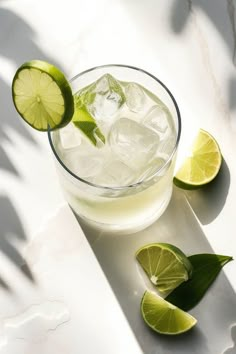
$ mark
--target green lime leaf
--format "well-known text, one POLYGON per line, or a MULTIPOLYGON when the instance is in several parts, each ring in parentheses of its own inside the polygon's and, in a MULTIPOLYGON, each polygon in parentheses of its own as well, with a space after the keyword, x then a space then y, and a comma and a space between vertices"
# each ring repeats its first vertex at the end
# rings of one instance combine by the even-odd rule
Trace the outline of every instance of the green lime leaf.
POLYGON ((197 305, 216 278, 223 266, 233 259, 232 257, 228 256, 212 254, 198 254, 187 257, 192 264, 193 268, 192 278, 186 282, 183 283, 177 288, 167 296, 165 300, 177 306, 183 310, 187 311, 191 309, 196 305, 197 305))

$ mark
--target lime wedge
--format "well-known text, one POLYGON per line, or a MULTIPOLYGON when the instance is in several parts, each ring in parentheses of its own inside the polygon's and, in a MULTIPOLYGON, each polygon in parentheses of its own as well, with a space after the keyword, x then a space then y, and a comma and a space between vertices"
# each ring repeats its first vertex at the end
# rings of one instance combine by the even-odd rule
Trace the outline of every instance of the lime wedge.
POLYGON ((207 132, 201 129, 195 139, 192 147, 190 156, 186 158, 186 159, 174 178, 174 184, 180 188, 189 190, 192 189, 197 189, 207 184, 213 180, 217 175, 220 169, 222 161, 222 157, 220 149, 218 144, 214 138, 207 132))
POLYGON ((154 244, 149 244, 139 249, 136 254, 136 258, 148 276, 151 282, 157 287, 158 291, 163 293, 170 292, 178 286, 183 282, 188 280, 192 274, 192 266, 190 262, 183 252, 178 248, 172 245, 165 243, 156 243, 154 244))
POLYGON ((157 332, 163 334, 171 335, 175 335, 180 334, 186 332, 196 325, 197 321, 194 317, 168 302, 162 298, 151 292, 146 291, 142 299, 141 306, 141 310, 142 316, 147 325, 157 332))
POLYGON ((13 79, 12 86, 12 95, 14 104, 17 111, 26 122, 34 128, 41 131, 46 131, 49 127, 53 130, 64 126, 69 123, 72 118, 74 111, 74 102, 71 88, 62 72, 53 65, 43 61, 33 60, 22 65, 17 71, 13 79))
POLYGON ((104 144, 105 142, 105 138, 104 136, 97 125, 96 121, 88 111, 85 105, 81 103, 81 98, 76 96, 75 96, 75 111, 73 116, 72 121, 76 127, 80 129, 89 140, 96 146, 97 144, 97 139, 100 139, 104 144))

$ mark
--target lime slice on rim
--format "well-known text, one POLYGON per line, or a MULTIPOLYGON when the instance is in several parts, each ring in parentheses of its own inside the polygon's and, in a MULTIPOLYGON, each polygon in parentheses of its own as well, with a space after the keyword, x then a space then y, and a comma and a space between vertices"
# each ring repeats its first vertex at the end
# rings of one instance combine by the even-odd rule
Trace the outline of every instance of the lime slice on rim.
POLYGON ((194 317, 168 302, 162 298, 151 292, 145 291, 141 304, 141 310, 142 316, 147 325, 157 332, 161 334, 173 335, 177 335, 186 332, 192 328, 196 325, 197 321, 194 317))
POLYGON ((74 102, 71 88, 63 73, 53 65, 43 61, 38 60, 34 60, 23 64, 17 71, 13 79, 12 86, 12 95, 14 104, 17 111, 26 122, 34 128, 41 131, 46 131, 49 127, 53 130, 64 126, 68 124, 72 118, 74 111, 74 102))
POLYGON ((192 266, 190 262, 183 252, 178 248, 172 245, 165 243, 156 243, 154 244, 149 244, 139 249, 136 254, 136 258, 148 276, 150 280, 157 288, 160 292, 164 293, 169 292, 173 290, 183 282, 188 280, 192 274, 192 266))
POLYGON ((190 156, 186 158, 186 159, 174 178, 174 184, 180 188, 189 190, 193 189, 197 189, 207 184, 213 180, 217 175, 220 169, 222 161, 222 157, 220 149, 218 144, 212 135, 205 131, 201 129, 195 139, 192 147, 190 156))

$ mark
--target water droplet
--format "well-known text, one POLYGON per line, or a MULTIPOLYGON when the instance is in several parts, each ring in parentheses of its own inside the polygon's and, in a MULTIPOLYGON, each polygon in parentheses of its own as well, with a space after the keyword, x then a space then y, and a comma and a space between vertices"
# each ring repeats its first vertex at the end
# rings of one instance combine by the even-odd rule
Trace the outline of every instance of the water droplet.
POLYGON ((4 319, 1 324, 0 339, 0 349, 5 346, 11 341, 18 339, 24 340, 30 342, 37 342, 41 341, 46 338, 49 332, 55 330, 64 323, 69 321, 70 315, 68 310, 64 303, 57 301, 45 301, 44 303, 32 305, 27 309, 23 312, 11 317, 4 319))

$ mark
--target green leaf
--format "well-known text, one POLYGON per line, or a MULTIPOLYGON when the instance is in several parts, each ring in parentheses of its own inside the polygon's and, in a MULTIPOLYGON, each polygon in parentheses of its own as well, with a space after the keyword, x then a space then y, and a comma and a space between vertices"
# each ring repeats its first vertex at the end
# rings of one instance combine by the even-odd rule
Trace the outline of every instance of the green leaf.
POLYGON ((193 271, 192 278, 186 282, 183 283, 166 297, 167 301, 186 311, 192 309, 202 298, 219 273, 223 266, 233 259, 232 257, 220 255, 212 254, 196 254, 188 257, 193 267, 193 271))

